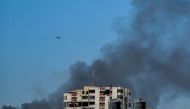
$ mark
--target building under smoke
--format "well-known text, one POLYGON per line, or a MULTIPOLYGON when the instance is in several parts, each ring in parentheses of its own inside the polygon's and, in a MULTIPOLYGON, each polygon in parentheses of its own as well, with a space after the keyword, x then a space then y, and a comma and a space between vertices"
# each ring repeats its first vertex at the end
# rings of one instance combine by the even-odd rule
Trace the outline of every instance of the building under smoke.
POLYGON ((64 109, 73 109, 71 108, 80 109, 127 109, 131 106, 130 101, 130 90, 124 87, 111 87, 113 86, 107 87, 102 87, 88 86, 84 86, 84 89, 82 90, 78 90, 70 91, 66 93, 64 93, 64 101, 63 99, 64 105, 64 109))

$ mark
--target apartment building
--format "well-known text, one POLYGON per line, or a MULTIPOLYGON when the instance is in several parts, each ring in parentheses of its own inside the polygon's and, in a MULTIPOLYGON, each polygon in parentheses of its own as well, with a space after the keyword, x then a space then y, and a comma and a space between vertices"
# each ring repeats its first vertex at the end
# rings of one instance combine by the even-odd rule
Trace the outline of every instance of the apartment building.
POLYGON ((64 105, 64 109, 112 109, 113 104, 115 100, 119 101, 120 104, 118 109, 127 109, 129 108, 131 104, 130 103, 130 90, 124 87, 116 87, 108 86, 110 87, 105 87, 99 86, 101 87, 89 86, 84 86, 84 89, 80 90, 76 90, 70 91, 66 93, 64 93, 64 97, 63 101, 64 105))

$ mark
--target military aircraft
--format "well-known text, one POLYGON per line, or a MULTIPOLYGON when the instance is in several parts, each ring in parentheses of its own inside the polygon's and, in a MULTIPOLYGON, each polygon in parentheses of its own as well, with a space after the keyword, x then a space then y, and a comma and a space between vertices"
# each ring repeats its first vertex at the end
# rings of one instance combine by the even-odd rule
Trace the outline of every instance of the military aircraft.
POLYGON ((54 38, 59 39, 64 38, 61 36, 57 36, 54 38))

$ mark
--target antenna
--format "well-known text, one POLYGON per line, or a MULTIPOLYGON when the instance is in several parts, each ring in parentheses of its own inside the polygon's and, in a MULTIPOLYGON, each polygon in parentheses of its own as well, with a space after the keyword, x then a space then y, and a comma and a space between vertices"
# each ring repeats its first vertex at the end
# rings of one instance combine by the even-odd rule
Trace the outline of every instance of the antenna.
POLYGON ((93 79, 93 86, 95 86, 95 71, 96 73, 95 68, 92 73, 93 79))

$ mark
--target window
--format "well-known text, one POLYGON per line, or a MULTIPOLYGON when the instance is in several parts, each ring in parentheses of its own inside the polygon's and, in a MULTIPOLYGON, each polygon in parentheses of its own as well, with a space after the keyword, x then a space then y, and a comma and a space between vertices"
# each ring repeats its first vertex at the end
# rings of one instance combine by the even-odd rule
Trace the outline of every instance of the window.
POLYGON ((127 97, 124 97, 125 102, 127 102, 128 98, 127 100, 127 97))
POLYGON ((94 102, 89 102, 90 105, 94 105, 96 103, 94 102))
POLYGON ((95 90, 89 90, 89 93, 95 93, 95 90))
POLYGON ((100 97, 100 99, 105 99, 105 97, 100 97))
POLYGON ((72 97, 72 99, 77 99, 77 97, 72 97))
POLYGON ((123 93, 123 90, 122 89, 118 89, 117 92, 119 93, 123 93))
POLYGON ((82 99, 95 99, 95 96, 82 96, 82 99))
POLYGON ((77 96, 77 92, 71 92, 72 97, 73 96, 77 96))
POLYGON ((100 91, 100 95, 104 95, 104 91, 100 91))
POLYGON ((64 103, 64 107, 67 107, 67 103, 64 103))
POLYGON ((88 96, 82 96, 82 99, 88 99, 88 96))
POLYGON ((128 95, 130 96, 131 94, 129 91, 128 95))
POLYGON ((89 99, 95 99, 95 96, 89 96, 89 99))
POLYGON ((77 101, 77 97, 72 97, 71 100, 72 102, 76 102, 77 101))
POLYGON ((123 96, 122 95, 118 95, 117 98, 119 99, 123 99, 123 96))
POLYGON ((88 94, 88 91, 86 91, 86 94, 88 94))
POLYGON ((67 96, 64 96, 64 100, 67 100, 67 96))
POLYGON ((75 104, 71 103, 70 102, 69 107, 74 107, 74 105, 75 104))
POLYGON ((129 107, 131 107, 131 103, 129 103, 129 107))
POLYGON ((82 102, 82 106, 88 106, 88 102, 82 102))
POLYGON ((100 102, 104 102, 105 101, 105 97, 100 97, 100 102))
POLYGON ((104 93, 105 95, 109 95, 110 91, 111 90, 105 90, 104 93))

